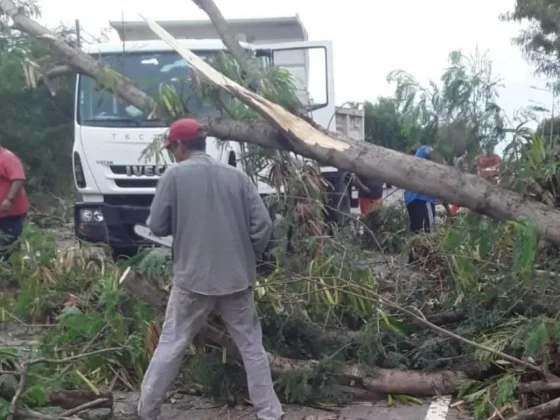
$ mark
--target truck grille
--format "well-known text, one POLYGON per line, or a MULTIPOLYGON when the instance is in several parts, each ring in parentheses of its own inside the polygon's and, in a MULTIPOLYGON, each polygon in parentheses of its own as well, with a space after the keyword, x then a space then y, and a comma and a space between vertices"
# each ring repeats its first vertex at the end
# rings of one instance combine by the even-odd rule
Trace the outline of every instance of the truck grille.
POLYGON ((150 206, 154 196, 150 194, 142 195, 104 195, 104 201, 106 204, 118 206, 124 206, 128 205, 135 206, 144 206, 148 207, 150 206))
POLYGON ((118 187, 123 188, 155 188, 158 181, 154 179, 114 179, 115 183, 118 187))
POLYGON ((155 188, 159 177, 165 172, 167 166, 161 165, 110 165, 109 167, 112 173, 116 175, 128 175, 130 179, 115 179, 114 181, 117 186, 121 188, 155 188))

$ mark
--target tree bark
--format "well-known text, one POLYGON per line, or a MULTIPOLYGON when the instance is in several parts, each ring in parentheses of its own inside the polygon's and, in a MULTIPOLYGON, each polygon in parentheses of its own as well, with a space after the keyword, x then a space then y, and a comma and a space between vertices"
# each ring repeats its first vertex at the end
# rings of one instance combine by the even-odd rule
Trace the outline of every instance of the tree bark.
POLYGON ((537 393, 555 391, 560 391, 560 381, 534 381, 530 382, 522 383, 518 384, 517 390, 522 393, 537 393))
POLYGON ((546 403, 524 410, 520 412, 514 416, 509 418, 509 420, 540 420, 549 418, 556 415, 560 412, 560 398, 557 398, 546 403))
POLYGON ((241 45, 235 33, 231 29, 221 12, 214 2, 213 0, 192 0, 195 4, 207 14, 222 41, 231 54, 246 74, 249 74, 250 70, 249 65, 249 58, 246 52, 241 45))
MULTIPOLYGON (((329 165, 367 177, 380 179, 399 187, 434 196, 448 202, 486 214, 498 220, 515 220, 521 217, 529 218, 543 236, 556 244, 560 244, 560 212, 543 204, 527 199, 516 193, 502 189, 474 175, 461 173, 454 168, 406 155, 368 143, 349 140, 334 133, 328 133, 293 115, 279 107, 219 76, 218 83, 213 83, 223 88, 274 122, 274 127, 264 122, 245 122, 222 119, 201 119, 207 125, 209 135, 219 139, 245 142, 278 149, 288 150, 329 165)), ((12 0, 0 0, 0 9, 14 20, 14 27, 32 36, 44 39, 69 65, 94 78, 102 85, 138 108, 166 120, 164 107, 157 108, 154 100, 134 86, 131 81, 113 71, 109 70, 87 54, 72 47, 47 29, 23 14, 14 4, 12 0)))
MULTIPOLYGON (((424 395, 451 394, 457 391, 460 381, 468 377, 463 372, 441 371, 425 372, 363 367, 355 364, 346 363, 339 373, 339 381, 341 385, 359 388, 372 392, 424 395)), ((120 285, 128 290, 132 296, 147 303, 160 311, 164 312, 168 297, 168 293, 162 290, 144 276, 129 268, 121 276, 120 285)), ((236 359, 241 360, 239 352, 235 345, 226 333, 207 323, 197 337, 198 341, 214 344, 226 348, 228 354, 236 359)), ((319 362, 312 360, 295 360, 268 353, 271 370, 275 376, 291 373, 296 369, 312 369, 317 366, 319 362)))

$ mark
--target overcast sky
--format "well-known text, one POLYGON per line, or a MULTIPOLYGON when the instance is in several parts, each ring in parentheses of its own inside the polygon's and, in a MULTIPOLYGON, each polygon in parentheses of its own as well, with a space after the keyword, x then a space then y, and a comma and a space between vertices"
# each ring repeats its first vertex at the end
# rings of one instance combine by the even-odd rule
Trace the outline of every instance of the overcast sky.
MULTIPOLYGON (((503 77, 504 88, 501 94, 500 104, 510 116, 515 109, 527 105, 529 100, 544 103, 549 109, 552 100, 551 93, 533 90, 530 86, 544 87, 544 82, 534 79, 531 67, 524 60, 518 48, 510 43, 519 30, 519 26, 498 21, 499 14, 513 9, 514 0, 472 0, 468 2, 453 0, 346 0, 342 1, 308 0, 215 0, 226 18, 246 18, 264 16, 294 16, 297 12, 307 29, 310 40, 332 40, 334 45, 335 89, 336 102, 374 100, 377 96, 391 94, 393 89, 386 81, 387 74, 394 69, 403 69, 411 73, 422 82, 439 79, 450 51, 461 48, 466 52, 473 52, 477 46, 483 51, 487 50, 494 63, 495 73, 503 77)), ((98 0, 92 1, 40 0, 43 24, 54 25, 79 19, 87 32, 94 33, 107 26, 109 20, 120 20, 123 12, 125 20, 139 20, 139 12, 155 19, 170 20, 205 18, 205 14, 188 0, 98 0)))

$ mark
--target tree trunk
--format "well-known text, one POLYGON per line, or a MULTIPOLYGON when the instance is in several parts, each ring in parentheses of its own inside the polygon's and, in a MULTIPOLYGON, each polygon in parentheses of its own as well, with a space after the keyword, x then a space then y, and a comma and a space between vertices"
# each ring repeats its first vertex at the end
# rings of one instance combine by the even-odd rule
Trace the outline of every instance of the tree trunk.
MULTIPOLYGON (((211 83, 229 92, 262 114, 275 127, 263 122, 245 122, 222 119, 201 119, 207 125, 209 135, 220 139, 238 141, 291 151, 320 162, 370 178, 377 178, 399 187, 434 196, 448 202, 486 214, 498 220, 513 220, 524 217, 532 221, 540 233, 555 244, 560 244, 560 212, 543 204, 527 199, 516 193, 502 189, 474 175, 461 173, 454 168, 406 155, 368 143, 355 141, 324 131, 237 85, 216 72, 189 56, 189 62, 196 62, 196 68, 203 69, 202 73, 210 73, 213 77, 211 83)), ((14 20, 14 27, 32 36, 44 39, 69 65, 94 78, 101 84, 137 108, 167 120, 163 107, 156 108, 156 102, 138 88, 129 80, 115 72, 106 68, 94 59, 80 50, 73 48, 53 33, 23 14, 11 0, 0 0, 0 9, 14 20)))
POLYGON ((191 0, 208 15, 212 23, 223 43, 246 74, 250 73, 249 64, 249 58, 247 53, 240 44, 236 35, 230 28, 221 12, 214 2, 213 0, 191 0))
POLYGON ((546 403, 524 410, 520 412, 514 416, 509 418, 509 420, 541 420, 551 418, 556 415, 560 413, 560 398, 557 398, 546 403))
MULTIPOLYGON (((362 367, 357 365, 347 363, 339 373, 339 381, 341 385, 364 389, 371 392, 396 393, 423 395, 452 394, 457 391, 460 381, 466 379, 466 375, 462 372, 444 371, 424 372, 362 367)), ((129 268, 121 275, 120 284, 127 289, 130 294, 163 312, 165 308, 168 297, 167 293, 159 288, 145 277, 129 268)), ((226 333, 207 323, 197 337, 197 341, 211 343, 226 348, 229 355, 241 361, 239 351, 226 333)), ((288 374, 296 369, 312 369, 318 365, 318 361, 310 360, 294 360, 268 353, 271 370, 274 375, 288 374)))

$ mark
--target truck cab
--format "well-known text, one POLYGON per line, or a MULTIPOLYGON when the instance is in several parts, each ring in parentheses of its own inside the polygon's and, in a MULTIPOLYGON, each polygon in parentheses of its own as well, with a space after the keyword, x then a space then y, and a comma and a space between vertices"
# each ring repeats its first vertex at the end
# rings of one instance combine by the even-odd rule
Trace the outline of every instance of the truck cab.
MULTIPOLYGON (((164 161, 144 161, 142 153, 155 137, 163 135, 168 128, 160 121, 151 119, 140 110, 122 101, 111 93, 99 88, 94 80, 85 75, 78 75, 76 84, 75 137, 73 149, 74 182, 82 199, 74 205, 75 233, 80 240, 107 243, 116 254, 129 254, 140 247, 153 245, 152 241, 136 233, 135 226, 145 223, 158 179, 171 163, 164 161)), ((242 39, 252 41, 241 43, 247 51, 267 57, 272 64, 286 69, 291 73, 302 104, 308 104, 314 120, 325 128, 335 130, 335 105, 331 42, 308 41, 305 29, 297 16, 293 18, 280 18, 249 20, 233 20, 229 22, 242 39)), ((191 70, 186 62, 165 43, 152 34, 145 22, 111 22, 111 26, 120 34, 121 42, 88 45, 86 52, 132 80, 150 95, 157 96, 160 84, 187 77, 191 70)), ((167 30, 186 47, 202 58, 209 59, 225 49, 221 40, 204 38, 217 36, 210 21, 159 22, 167 30)), ((241 146, 235 142, 222 142, 209 137, 206 152, 216 159, 243 171, 241 146)), ((345 196, 350 204, 350 189, 346 187, 348 174, 331 167, 321 167, 322 174, 333 186, 332 197, 345 196)), ((208 115, 214 111, 210 105, 197 101, 192 92, 187 89, 180 94, 193 115, 208 115)), ((259 181, 258 190, 263 197, 276 192, 268 185, 259 181)))

